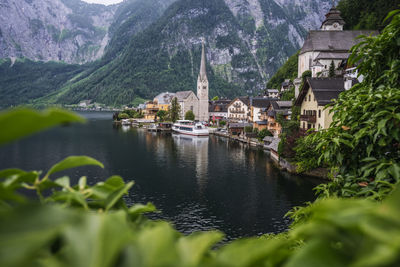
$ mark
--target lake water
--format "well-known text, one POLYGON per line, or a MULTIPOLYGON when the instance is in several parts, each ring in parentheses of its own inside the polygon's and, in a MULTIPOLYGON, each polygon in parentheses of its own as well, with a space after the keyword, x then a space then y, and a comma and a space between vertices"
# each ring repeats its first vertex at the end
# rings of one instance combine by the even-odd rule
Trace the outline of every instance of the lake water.
POLYGON ((114 174, 120 175, 127 181, 135 180, 135 185, 126 199, 129 204, 153 202, 161 212, 151 216, 171 221, 180 232, 189 233, 195 231, 217 229, 226 233, 227 239, 281 232, 287 229, 290 221, 283 216, 293 207, 314 199, 312 188, 316 185, 316 181, 282 172, 274 167, 266 152, 240 143, 233 143, 224 138, 212 136, 208 138, 194 138, 183 136, 149 133, 142 129, 119 127, 113 127, 110 113, 88 112, 80 114, 88 118, 87 124, 56 128, 0 148, 0 169, 16 167, 26 170, 46 170, 52 165, 70 155, 87 155, 95 158, 104 163, 105 169, 90 167, 77 168, 67 173, 76 181, 81 176, 87 176, 90 184, 104 180, 114 174))

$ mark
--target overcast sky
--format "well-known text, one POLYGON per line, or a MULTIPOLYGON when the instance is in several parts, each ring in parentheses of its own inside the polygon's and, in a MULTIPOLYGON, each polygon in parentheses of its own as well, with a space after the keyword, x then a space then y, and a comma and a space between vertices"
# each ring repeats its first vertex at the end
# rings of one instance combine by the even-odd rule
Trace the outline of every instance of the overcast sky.
POLYGON ((123 1, 124 0, 82 0, 89 3, 94 3, 107 5, 119 3, 123 1))

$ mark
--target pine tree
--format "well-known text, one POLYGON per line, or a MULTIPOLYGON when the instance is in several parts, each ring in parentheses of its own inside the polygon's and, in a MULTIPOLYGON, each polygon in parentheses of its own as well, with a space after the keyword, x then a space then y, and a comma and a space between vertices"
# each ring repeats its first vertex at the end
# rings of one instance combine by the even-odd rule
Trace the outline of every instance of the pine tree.
POLYGON ((335 75, 335 66, 333 60, 332 60, 329 68, 329 72, 328 77, 334 77, 335 75))
POLYGON ((176 97, 172 99, 171 106, 169 110, 171 122, 175 122, 179 119, 180 115, 180 106, 176 97))

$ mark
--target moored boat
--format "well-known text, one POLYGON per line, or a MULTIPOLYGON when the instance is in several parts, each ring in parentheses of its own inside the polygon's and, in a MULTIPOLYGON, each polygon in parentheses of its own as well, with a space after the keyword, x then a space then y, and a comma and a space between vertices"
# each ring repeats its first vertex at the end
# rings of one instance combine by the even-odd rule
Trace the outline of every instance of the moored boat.
POLYGON ((209 132, 208 127, 199 122, 195 122, 188 120, 178 120, 177 122, 173 124, 172 129, 175 132, 182 134, 190 135, 195 136, 208 136, 209 132))

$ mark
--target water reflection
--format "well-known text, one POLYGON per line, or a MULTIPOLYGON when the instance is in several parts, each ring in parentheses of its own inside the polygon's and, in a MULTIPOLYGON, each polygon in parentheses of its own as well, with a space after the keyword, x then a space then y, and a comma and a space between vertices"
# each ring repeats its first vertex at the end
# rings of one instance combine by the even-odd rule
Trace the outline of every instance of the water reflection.
POLYGON ((195 165, 195 174, 199 188, 202 193, 207 183, 208 175, 208 155, 209 137, 202 137, 183 135, 177 134, 173 134, 172 136, 177 150, 179 154, 179 159, 183 161, 188 161, 195 165))
POLYGON ((189 137, 147 132, 143 129, 120 127, 111 123, 111 114, 100 114, 90 113, 86 115, 90 123, 63 128, 58 128, 4 147, 0 148, 0 169, 18 167, 28 170, 46 170, 53 164, 70 155, 89 155, 103 162, 106 168, 102 169, 93 167, 79 168, 66 174, 76 179, 83 175, 88 176, 88 182, 92 184, 99 181, 103 181, 113 174, 120 175, 129 181, 134 179, 135 185, 126 198, 127 204, 153 202, 161 212, 152 216, 173 222, 177 229, 185 233, 204 230, 217 229, 226 233, 229 239, 273 232, 280 232, 286 229, 289 222, 282 216, 293 207, 315 198, 312 189, 316 183, 282 172, 275 168, 266 153, 241 143, 232 143, 228 139, 211 136, 207 138, 189 137))

